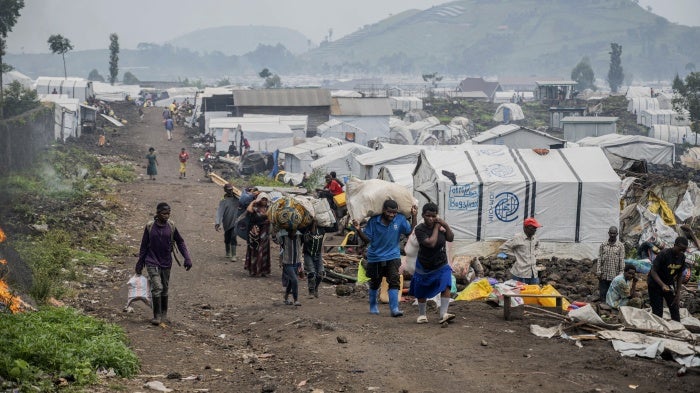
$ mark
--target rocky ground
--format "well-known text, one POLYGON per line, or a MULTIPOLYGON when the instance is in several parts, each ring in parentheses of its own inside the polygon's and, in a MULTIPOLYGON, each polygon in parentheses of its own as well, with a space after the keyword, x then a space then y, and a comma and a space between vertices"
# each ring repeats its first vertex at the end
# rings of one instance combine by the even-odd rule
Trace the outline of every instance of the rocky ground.
MULTIPOLYGON (((159 381, 178 392, 445 392, 475 391, 516 392, 529 391, 546 392, 697 391, 700 374, 692 370, 681 379, 675 375, 680 366, 673 361, 621 358, 607 341, 584 341, 582 349, 565 339, 540 339, 528 332, 531 323, 552 327, 558 321, 526 314, 522 320, 504 321, 503 310, 481 302, 454 302, 449 309, 458 316, 450 325, 439 325, 437 313, 429 313, 430 324, 416 325, 417 308, 408 301, 402 304, 406 316, 392 319, 385 304, 379 316, 369 315, 365 288, 357 287, 338 296, 334 285, 322 283, 319 299, 301 297, 302 307, 285 306, 282 300, 281 271, 274 261, 272 275, 262 278, 250 278, 240 262, 229 262, 224 258, 223 235, 214 231, 213 217, 223 190, 204 179, 195 159, 190 161, 187 179, 178 179, 177 152, 192 143, 178 127, 173 141, 167 141, 158 109, 150 108, 142 121, 132 121, 127 128, 108 133, 109 146, 100 150, 101 155, 125 155, 132 158, 140 178, 134 183, 120 185, 114 196, 121 205, 115 238, 130 250, 123 255, 115 255, 111 264, 86 271, 88 278, 70 304, 89 314, 120 325, 126 330, 132 347, 142 361, 141 375, 129 380, 108 377, 97 390, 144 392, 146 382, 159 381), (161 200, 173 205, 172 217, 187 242, 195 265, 189 272, 175 266, 171 278, 171 324, 156 327, 149 325, 150 312, 144 304, 135 303, 133 312, 122 312, 126 299, 126 283, 133 271, 143 227, 161 200), (151 182, 145 174, 146 160, 142 158, 151 145, 157 150, 160 164, 157 180, 151 182)), ((550 280, 556 273, 561 290, 584 301, 591 294, 590 261, 561 260, 548 266, 550 280)), ((488 274, 505 270, 506 261, 484 261, 488 274)), ((301 294, 306 294, 306 283, 300 284, 301 294)), ((244 255, 245 248, 239 245, 238 256, 244 255)))

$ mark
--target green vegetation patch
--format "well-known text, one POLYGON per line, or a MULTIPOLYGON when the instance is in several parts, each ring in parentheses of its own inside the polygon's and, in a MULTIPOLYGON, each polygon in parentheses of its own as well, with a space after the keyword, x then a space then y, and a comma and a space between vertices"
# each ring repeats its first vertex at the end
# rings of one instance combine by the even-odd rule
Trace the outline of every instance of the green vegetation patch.
POLYGON ((97 380, 96 370, 101 369, 113 369, 117 375, 127 378, 134 376, 140 368, 139 358, 127 347, 127 339, 123 330, 116 325, 103 322, 91 317, 83 315, 72 308, 43 308, 39 311, 4 315, 0 319, 0 377, 15 382, 20 386, 32 385, 42 391, 49 391, 54 379, 62 377, 79 385, 94 384, 97 380))

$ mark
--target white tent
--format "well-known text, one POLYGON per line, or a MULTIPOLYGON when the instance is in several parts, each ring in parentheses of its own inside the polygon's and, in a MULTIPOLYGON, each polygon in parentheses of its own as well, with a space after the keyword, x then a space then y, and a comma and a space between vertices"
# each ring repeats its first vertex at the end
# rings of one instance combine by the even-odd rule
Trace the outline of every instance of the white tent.
POLYGON ((37 94, 64 94, 71 98, 76 98, 83 102, 89 98, 94 97, 93 82, 83 78, 70 77, 66 78, 60 77, 40 77, 36 80, 35 87, 37 94))
POLYGON ((363 180, 373 179, 377 177, 380 167, 389 164, 415 164, 419 155, 421 149, 426 148, 426 146, 412 145, 395 145, 383 144, 384 148, 357 156, 356 159, 360 166, 360 173, 358 177, 363 180))
POLYGON ((288 172, 298 173, 311 172, 310 163, 314 161, 317 157, 314 151, 324 148, 341 145, 343 142, 334 138, 329 138, 313 137, 302 143, 280 149, 280 153, 285 154, 285 170, 288 172))
POLYGON ((639 160, 645 160, 651 164, 672 166, 675 158, 675 147, 673 143, 662 141, 658 139, 636 135, 607 134, 602 136, 594 137, 587 137, 582 139, 577 142, 579 146, 600 146, 615 169, 622 169, 624 158, 639 160))
POLYGON ((496 121, 509 123, 507 122, 522 120, 525 118, 524 114, 520 105, 513 103, 506 103, 499 105, 494 115, 493 120, 496 121))
POLYGON ((41 96, 41 102, 54 102, 54 139, 64 141, 70 137, 76 138, 81 135, 80 118, 80 111, 81 107, 78 98, 70 98, 65 95, 51 94, 41 96))
POLYGON ((697 133, 692 132, 690 126, 678 126, 658 124, 654 124, 649 134, 653 138, 677 144, 689 143, 696 146, 700 145, 700 140, 697 133))
POLYGON ((112 85, 109 83, 94 81, 92 83, 96 99, 110 102, 125 101, 127 97, 136 98, 139 94, 142 88, 138 85, 112 85))
POLYGON ((396 183, 405 187, 411 191, 413 191, 413 171, 417 165, 413 164, 402 164, 400 165, 387 165, 380 168, 377 178, 380 179, 391 182, 396 183))
POLYGON ((239 124, 243 135, 249 142, 253 151, 272 151, 290 146, 293 146, 293 131, 286 124, 264 122, 264 119, 235 117, 228 117, 224 118, 213 118, 209 120, 209 129, 216 139, 216 151, 227 151, 232 141, 238 146, 240 135, 238 129, 239 124))
POLYGON ((332 119, 317 126, 317 134, 322 137, 329 138, 335 138, 364 145, 367 143, 367 133, 363 130, 353 125, 337 119, 332 119))
POLYGON ((360 172, 360 167, 354 156, 373 150, 369 148, 355 143, 346 143, 342 145, 321 149, 316 152, 319 158, 309 164, 312 170, 321 170, 325 173, 335 171, 338 177, 346 180, 351 176, 358 176, 360 172))
POLYGON ((10 71, 2 74, 3 81, 3 85, 6 86, 10 85, 12 82, 17 81, 26 89, 31 89, 34 82, 31 78, 15 70, 10 71))
POLYGON ((689 123, 684 115, 670 109, 661 109, 655 110, 653 109, 641 110, 641 116, 638 116, 638 123, 650 128, 655 124, 676 125, 689 125, 689 123))
POLYGON ((629 99, 643 97, 651 97, 651 88, 646 86, 629 86, 627 91, 626 94, 626 98, 629 99))
POLYGON ((455 234, 454 254, 487 255, 494 253, 502 241, 521 231, 524 218, 534 216, 544 225, 536 232, 541 241, 542 257, 552 256, 578 258, 596 258, 600 243, 606 239, 607 228, 619 224, 619 189, 621 181, 612 169, 602 150, 597 147, 557 149, 542 156, 529 149, 513 150, 499 146, 474 146, 463 151, 422 151, 413 176, 414 194, 421 205, 427 202, 437 203, 442 217, 449 223, 455 234))
POLYGON ((403 96, 399 97, 389 97, 390 106, 392 110, 399 110, 404 112, 408 112, 412 110, 423 110, 423 100, 417 97, 403 96))

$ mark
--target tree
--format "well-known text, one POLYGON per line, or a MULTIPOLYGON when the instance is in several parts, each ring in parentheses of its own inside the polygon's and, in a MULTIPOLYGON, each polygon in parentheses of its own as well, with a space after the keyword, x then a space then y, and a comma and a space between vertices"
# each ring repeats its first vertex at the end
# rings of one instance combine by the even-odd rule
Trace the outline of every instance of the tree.
POLYGON ((232 84, 228 78, 224 78, 220 80, 219 80, 216 85, 218 87, 228 86, 232 84))
POLYGON ((3 99, 4 95, 3 90, 3 85, 2 74, 11 71, 12 67, 2 62, 2 60, 5 54, 7 34, 11 31, 20 15, 20 11, 24 6, 24 0, 0 0, 0 118, 3 118, 3 110, 4 104, 3 99))
POLYGON ((140 83, 139 79, 129 71, 127 71, 123 76, 123 83, 127 85, 135 85, 140 83))
POLYGON ((676 74, 673 83, 674 98, 672 100, 673 107, 677 112, 688 111, 691 124, 691 129, 696 133, 700 132, 700 72, 692 72, 685 77, 685 82, 676 74))
POLYGON ((437 87, 438 82, 440 82, 443 78, 443 76, 438 76, 438 72, 434 72, 430 74, 423 74, 422 77, 425 82, 429 82, 433 88, 437 87))
POLYGON ((4 114, 5 118, 9 118, 18 115, 36 107, 39 106, 39 102, 37 98, 37 94, 36 90, 24 88, 19 81, 16 80, 9 84, 7 88, 4 92, 5 96, 4 100, 5 108, 4 114))
POLYGON ((119 47, 118 36, 115 32, 110 35, 110 44, 109 48, 110 52, 109 69, 110 74, 109 79, 112 86, 116 82, 119 70, 118 65, 119 58, 118 56, 120 48, 119 47))
POLYGON ((258 75, 265 80, 264 85, 265 88, 278 88, 282 87, 281 80, 279 76, 270 72, 268 68, 264 68, 258 75))
POLYGON ((87 79, 91 81, 95 81, 104 82, 105 80, 103 76, 99 73, 97 69, 92 69, 94 70, 91 70, 87 78, 87 79))
POLYGON ((608 81, 610 88, 613 93, 617 93, 619 88, 624 80, 624 73, 623 68, 621 64, 621 60, 622 46, 618 44, 613 42, 611 43, 610 62, 610 66, 608 74, 608 81))
POLYGON ((73 49, 73 45, 71 44, 70 40, 66 38, 59 34, 54 34, 56 35, 51 35, 47 41, 49 45, 50 50, 55 54, 61 54, 62 56, 64 68, 64 78, 67 78, 67 70, 65 60, 65 53, 66 53, 73 49))
POLYGON ((590 61, 588 57, 583 57, 581 61, 575 66, 571 73, 571 79, 578 83, 577 88, 580 92, 581 91, 588 89, 596 90, 595 81, 595 76, 591 66, 590 61))

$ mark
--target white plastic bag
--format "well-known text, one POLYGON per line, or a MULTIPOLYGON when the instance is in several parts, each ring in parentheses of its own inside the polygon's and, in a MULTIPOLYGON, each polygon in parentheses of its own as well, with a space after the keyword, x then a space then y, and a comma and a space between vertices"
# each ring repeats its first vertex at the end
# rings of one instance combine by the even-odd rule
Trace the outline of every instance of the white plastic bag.
POLYGON ((151 304, 151 295, 149 283, 147 276, 134 274, 132 275, 127 283, 128 289, 128 298, 127 303, 124 308, 126 311, 134 301, 138 301, 140 300, 147 304, 150 308, 151 304))
POLYGON ((401 267, 403 267, 403 271, 413 275, 415 271, 417 255, 419 250, 419 244, 415 235, 415 231, 412 231, 408 238, 404 247, 405 257, 405 265, 401 267))

